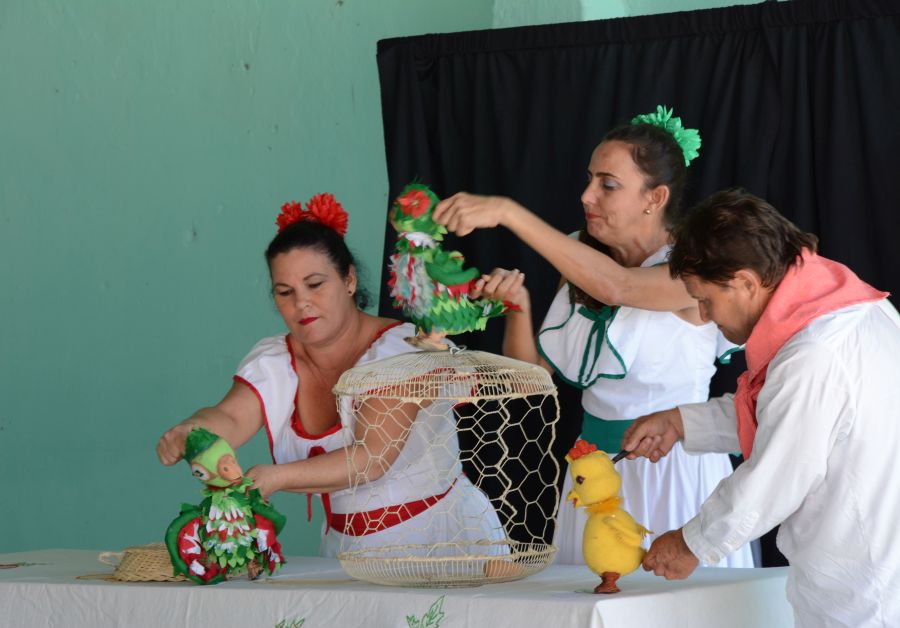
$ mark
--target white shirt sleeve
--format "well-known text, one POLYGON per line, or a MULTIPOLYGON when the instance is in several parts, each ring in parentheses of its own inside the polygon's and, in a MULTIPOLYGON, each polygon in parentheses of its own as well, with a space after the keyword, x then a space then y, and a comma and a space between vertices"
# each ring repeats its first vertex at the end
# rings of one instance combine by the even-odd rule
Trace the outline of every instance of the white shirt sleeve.
POLYGON ((733 394, 727 394, 703 403, 679 405, 685 435, 682 446, 687 453, 730 453, 739 451, 740 447, 737 435, 736 422, 736 412, 733 401, 733 394))
POLYGON ((825 343, 799 341, 795 338, 784 346, 770 363, 766 380, 757 400, 757 430, 751 455, 733 474, 723 480, 703 505, 699 514, 684 525, 683 534, 688 547, 705 564, 714 564, 751 539, 757 538, 792 515, 800 506, 805 498, 821 484, 827 470, 827 458, 835 443, 848 430, 851 419, 848 408, 854 407, 844 364, 825 343))

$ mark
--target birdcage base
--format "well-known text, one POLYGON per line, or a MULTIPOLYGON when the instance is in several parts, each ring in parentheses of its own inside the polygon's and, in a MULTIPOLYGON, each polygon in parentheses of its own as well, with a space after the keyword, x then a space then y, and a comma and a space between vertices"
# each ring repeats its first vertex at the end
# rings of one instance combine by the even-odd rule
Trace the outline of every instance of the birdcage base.
POLYGON ((521 579, 539 572, 550 564, 557 548, 543 543, 525 543, 506 540, 502 541, 469 543, 442 543, 431 545, 397 545, 342 552, 337 555, 342 567, 351 577, 377 584, 417 588, 439 588, 472 587, 521 579))

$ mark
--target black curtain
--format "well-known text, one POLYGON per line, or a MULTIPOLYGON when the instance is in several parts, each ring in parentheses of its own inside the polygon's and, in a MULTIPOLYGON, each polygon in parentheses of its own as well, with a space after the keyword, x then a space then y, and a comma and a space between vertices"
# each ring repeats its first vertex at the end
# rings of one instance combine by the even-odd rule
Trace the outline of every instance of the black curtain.
MULTIPOLYGON (((703 142, 700 157, 690 165, 687 205, 717 190, 738 185, 772 202, 789 219, 820 236, 821 253, 848 265, 870 284, 897 295, 900 290, 900 257, 894 249, 900 226, 893 186, 900 178, 900 4, 895 0, 798 0, 632 18, 380 40, 378 54, 390 198, 413 179, 430 184, 440 197, 463 191, 511 196, 566 233, 579 229, 583 221, 580 200, 591 152, 607 130, 661 104, 673 107, 686 126, 700 129, 703 142)), ((448 238, 447 246, 464 252, 468 264, 487 270, 497 266, 524 270, 538 325, 559 281, 556 271, 504 229, 479 231, 463 239, 448 238)), ((486 333, 456 340, 469 346, 498 353, 503 324, 492 320, 486 333)), ((562 445, 569 446, 579 421, 569 417, 560 424, 562 445)), ((396 316, 386 290, 382 290, 381 313, 396 316)), ((581 416, 570 395, 563 399, 564 413, 581 416)), ((385 264, 396 236, 386 225, 385 264)), ((734 387, 718 378, 715 393, 734 387)))

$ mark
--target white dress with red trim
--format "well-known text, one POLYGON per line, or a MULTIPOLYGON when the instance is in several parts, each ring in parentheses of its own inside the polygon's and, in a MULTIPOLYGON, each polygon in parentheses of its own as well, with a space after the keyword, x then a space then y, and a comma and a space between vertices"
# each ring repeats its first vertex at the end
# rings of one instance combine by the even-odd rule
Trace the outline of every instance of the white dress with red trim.
MULTIPOLYGON (((598 312, 570 302, 567 284, 558 291, 538 334, 538 350, 564 381, 582 390, 583 423, 581 437, 613 456, 619 450, 622 434, 632 420, 649 413, 707 399, 717 355, 723 363, 736 348, 722 337, 713 323, 696 326, 671 313, 625 307, 605 308, 598 312)), ((623 507, 635 520, 655 533, 649 538, 680 527, 698 513, 701 505, 721 480, 733 472, 727 454, 687 455, 678 443, 668 455, 655 464, 645 459, 623 460, 615 465, 622 478, 623 507)), ((587 517, 582 509, 575 510, 564 498, 572 488, 572 480, 566 472, 554 542, 559 549, 555 562, 583 565, 582 536, 587 517)), ((718 566, 753 567, 752 550, 746 544, 721 562, 718 566)), ((664 246, 643 262, 643 268, 665 263, 670 246, 664 246)))
MULTIPOLYGON (((402 450, 386 473, 372 482, 333 492, 323 497, 330 520, 324 524, 320 554, 333 557, 343 548, 383 547, 387 545, 500 540, 504 538, 503 528, 488 498, 462 474, 452 400, 438 400, 417 414, 402 450)), ((355 419, 347 402, 340 409, 340 424, 325 433, 314 435, 304 432, 295 404, 299 384, 288 337, 281 335, 260 340, 240 364, 235 379, 249 386, 260 400, 273 460, 277 463, 293 462, 353 444, 355 419)), ((416 335, 414 326, 407 323, 387 327, 374 341, 355 366, 415 350, 403 338, 416 335)))

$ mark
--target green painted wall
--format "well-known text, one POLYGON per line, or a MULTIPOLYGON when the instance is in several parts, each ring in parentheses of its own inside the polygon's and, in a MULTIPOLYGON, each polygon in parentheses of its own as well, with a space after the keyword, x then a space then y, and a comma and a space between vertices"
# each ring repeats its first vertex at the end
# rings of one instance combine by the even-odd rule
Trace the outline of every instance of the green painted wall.
POLYGON ((746 4, 755 4, 763 0, 494 0, 493 27, 498 28, 542 24, 606 19, 672 12, 723 7, 746 4))
POLYGON ((582 20, 582 0, 493 0, 493 26, 497 28, 554 23, 574 22, 582 20))
POLYGON ((615 18, 683 11, 724 7, 737 5, 756 4, 763 0, 582 0, 582 19, 587 20, 615 18))
MULTIPOLYGON (((225 394, 238 361, 258 338, 283 329, 267 294, 268 279, 262 258, 280 203, 331 190, 352 214, 348 242, 369 267, 369 286, 377 290, 387 188, 375 52, 377 40, 387 37, 491 27, 492 13, 488 0, 422 1, 384 0, 154 0, 3 0, 0 4, 0 486, 0 553, 47 547, 114 549, 158 540, 183 501, 198 501, 200 487, 184 465, 165 469, 156 461, 155 443, 165 428, 225 394)), ((284 542, 290 554, 316 554, 319 526, 306 524, 302 496, 281 496, 274 501, 290 518, 284 542)), ((239 453, 244 466, 268 461, 265 443, 259 438, 239 453)))

